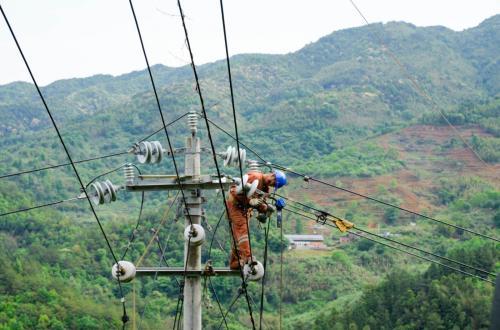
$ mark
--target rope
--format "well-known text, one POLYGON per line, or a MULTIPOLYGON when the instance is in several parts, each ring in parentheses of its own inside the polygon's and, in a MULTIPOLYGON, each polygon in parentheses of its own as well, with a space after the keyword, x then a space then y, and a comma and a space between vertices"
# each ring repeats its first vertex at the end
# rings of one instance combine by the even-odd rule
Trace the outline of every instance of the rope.
POLYGON ((121 260, 124 260, 131 245, 134 241, 136 237, 136 233, 140 224, 141 219, 143 211, 144 202, 145 198, 145 193, 146 192, 142 191, 141 196, 141 201, 139 213, 136 224, 134 228, 131 233, 128 243, 122 256, 121 260))
MULTIPOLYGON (((160 255, 158 267, 159 266, 160 268, 163 260, 166 264, 168 266, 165 256, 166 250, 166 246, 168 243, 171 235, 173 231, 171 230, 168 235, 165 243, 165 247, 163 249, 160 242, 159 236, 155 236, 159 239, 157 239, 158 245, 160 251, 160 255)), ((147 300, 140 315, 140 320, 139 325, 137 330, 139 330, 142 324, 142 321, 144 317, 149 301, 150 300, 147 300)), ((153 282, 157 282, 156 281, 158 277, 158 272, 155 272, 155 274, 153 278, 153 282)), ((176 277, 174 277, 174 278, 178 284, 179 288, 181 286, 176 277)), ((170 223, 173 224, 173 222, 170 223)))
POLYGON ((216 241, 218 244, 220 249, 224 252, 229 255, 229 253, 225 251, 225 250, 222 245, 216 237, 216 234, 222 219, 225 213, 225 211, 224 209, 220 216, 215 228, 213 232, 212 238, 210 242, 208 253, 208 259, 211 259, 211 253, 214 241, 216 241))
POLYGON ((280 292, 279 313, 279 329, 281 330, 282 328, 282 318, 283 310, 282 312, 283 296, 283 248, 284 250, 283 241, 283 225, 281 225, 280 230, 280 281, 280 292))
POLYGON ((226 316, 224 314, 220 301, 213 285, 211 281, 211 277, 209 276, 207 276, 209 284, 209 286, 211 289, 216 300, 217 304, 225 325, 226 329, 229 329, 227 322, 226 316))
POLYGON ((173 205, 177 199, 179 194, 179 190, 176 195, 166 210, 165 210, 161 220, 160 223, 157 228, 154 232, 152 237, 148 243, 144 252, 135 263, 136 267, 139 267, 150 248, 153 242, 164 224, 168 218, 168 214, 169 214, 171 210, 173 205))
POLYGON ((224 321, 231 310, 233 306, 239 298, 240 298, 244 291, 246 291, 244 288, 240 287, 236 296, 230 304, 230 305, 228 309, 225 314, 224 313, 223 319, 220 324, 218 328, 220 330, 224 321))
POLYGON ((259 329, 262 329, 263 315, 264 299, 265 283, 267 271, 267 267, 268 247, 268 239, 270 228, 270 224, 271 222, 269 218, 268 221, 267 230, 265 230, 265 238, 264 257, 263 264, 264 270, 264 274, 262 280, 261 292, 260 303, 259 327, 259 329))

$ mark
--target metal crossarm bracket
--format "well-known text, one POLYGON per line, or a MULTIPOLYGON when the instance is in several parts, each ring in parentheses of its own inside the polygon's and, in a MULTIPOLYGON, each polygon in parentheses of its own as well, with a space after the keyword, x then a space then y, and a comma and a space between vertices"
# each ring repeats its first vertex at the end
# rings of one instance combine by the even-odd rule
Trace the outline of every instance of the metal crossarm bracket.
MULTIPOLYGON (((179 183, 175 175, 140 175, 131 183, 127 183, 126 189, 132 191, 147 191, 170 190, 179 190, 179 183)), ((202 175, 195 179, 191 176, 181 176, 180 179, 184 189, 190 190, 193 189, 216 189, 220 188, 219 180, 217 176, 211 175, 202 175)), ((226 178, 222 178, 222 182, 225 189, 229 188, 233 181, 226 178)))
POLYGON ((157 274, 159 276, 183 276, 185 273, 187 277, 210 276, 240 276, 240 271, 227 268, 210 267, 210 269, 190 270, 189 269, 185 271, 183 267, 139 267, 136 271, 136 276, 149 276, 157 274))

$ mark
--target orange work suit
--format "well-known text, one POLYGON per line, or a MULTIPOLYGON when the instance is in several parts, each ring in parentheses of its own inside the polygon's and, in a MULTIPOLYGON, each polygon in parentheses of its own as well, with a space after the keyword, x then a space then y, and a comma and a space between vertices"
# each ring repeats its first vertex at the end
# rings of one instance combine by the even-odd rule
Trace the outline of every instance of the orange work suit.
MULTIPOLYGON (((230 259, 230 269, 238 269, 252 259, 248 234, 249 224, 249 220, 252 214, 252 209, 249 204, 249 199, 243 192, 240 196, 236 192, 236 187, 234 184, 230 189, 228 198, 226 202, 228 209, 229 215, 228 219, 232 228, 233 239, 231 245, 232 249, 230 259), (234 243, 236 243, 241 265, 238 262, 238 256, 235 249, 234 243)), ((269 187, 263 184, 263 173, 252 171, 248 173, 248 179, 247 183, 252 183, 255 179, 259 180, 258 189, 266 193, 269 193, 269 187)), ((264 203, 257 207, 258 212, 265 212, 267 208, 266 204, 264 203)))

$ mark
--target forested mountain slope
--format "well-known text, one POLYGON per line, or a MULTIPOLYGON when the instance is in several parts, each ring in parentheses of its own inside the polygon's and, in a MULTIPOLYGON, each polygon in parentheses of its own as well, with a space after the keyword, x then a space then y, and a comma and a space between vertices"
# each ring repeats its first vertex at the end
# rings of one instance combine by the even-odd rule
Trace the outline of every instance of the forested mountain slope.
MULTIPOLYGON (((231 61, 241 139, 269 160, 404 207, 498 237, 500 222, 500 14, 471 29, 457 32, 441 27, 420 27, 400 22, 377 24, 334 32, 294 53, 282 55, 251 54, 234 56, 231 61), (436 104, 487 164, 478 160, 464 145, 436 110, 436 104), (406 74, 415 78, 433 102, 416 92, 406 74), (387 52, 392 52, 404 66, 403 72, 387 52)), ((356 240, 340 245, 339 234, 289 214, 285 215, 285 233, 311 233, 320 230, 331 250, 307 252, 285 251, 284 319, 286 328, 383 328, 486 328, 489 323, 489 304, 493 286, 411 259, 390 249, 356 240)), ((120 327, 120 310, 116 286, 109 276, 112 259, 84 202, 72 202, 53 207, 0 217, 0 329, 94 329, 120 327)), ((41 88, 75 160, 128 150, 129 146, 162 126, 146 71, 138 71, 116 77, 105 75, 58 81, 41 88)), ((292 177, 285 194, 346 218, 363 227, 388 233, 401 241, 467 262, 476 262, 489 271, 498 271, 498 245, 456 230, 322 186, 292 177)), ((68 162, 32 84, 17 82, 0 86, 0 175, 68 162)), ((0 180, 0 213, 75 196, 80 192, 70 166, 0 180)), ((191 110, 201 111, 190 67, 170 68, 157 64, 152 68, 167 122, 191 110)), ((172 279, 141 279, 136 285, 138 308, 135 317, 147 305, 142 328, 155 329, 158 324, 172 326, 178 291, 172 279)), ((198 67, 209 118, 233 133, 232 117, 225 61, 219 61, 198 67)), ((114 246, 123 252, 137 217, 140 196, 122 193, 118 202, 97 209, 114 246)), ((270 265, 265 302, 265 328, 276 328, 278 320, 280 239, 277 230, 271 230, 270 265)), ((165 207, 165 194, 147 193, 144 216, 129 258, 134 261, 143 253, 165 207)), ((178 266, 182 261, 181 222, 167 221, 169 227, 159 238, 165 240, 169 232, 167 260, 178 266)), ((85 182, 134 158, 122 156, 77 165, 85 182)), ((236 290, 237 280, 219 279, 213 281, 220 298, 227 308, 236 290)), ((204 299, 206 328, 217 328, 221 318, 208 293, 204 299)), ((222 209, 219 196, 208 195, 207 220, 213 227, 222 209)), ((242 301, 229 320, 233 329, 249 327, 242 301)), ((185 119, 171 127, 174 144, 180 148, 187 133, 185 119)), ((264 233, 254 222, 252 239, 260 259, 264 248, 264 233)), ((213 133, 220 152, 233 142, 214 128, 213 133)), ((159 166, 141 166, 142 171, 170 172, 167 160, 159 166)), ((145 264, 158 265, 157 247, 145 258, 145 264)), ((225 263, 226 255, 217 249, 211 257, 217 264, 225 263)), ((228 249, 227 229, 224 225, 218 235, 228 249)), ((251 284, 251 291, 257 303, 260 286, 251 284)), ((122 180, 120 172, 109 176, 115 183, 122 180)), ((124 286, 130 302, 131 285, 124 286)), ((164 135, 154 137, 166 145, 164 135)))

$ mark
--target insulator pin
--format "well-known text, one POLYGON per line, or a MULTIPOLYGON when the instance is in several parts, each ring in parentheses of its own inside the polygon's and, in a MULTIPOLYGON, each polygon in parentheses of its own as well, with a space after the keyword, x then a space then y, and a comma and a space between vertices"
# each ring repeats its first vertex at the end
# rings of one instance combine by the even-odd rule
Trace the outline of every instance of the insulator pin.
POLYGON ((253 261, 248 264, 245 264, 243 268, 243 272, 245 280, 256 281, 260 280, 264 275, 264 268, 261 262, 257 261, 253 261))
POLYGON ((121 282, 129 282, 131 281, 135 278, 136 274, 136 268, 134 264, 128 261, 118 261, 120 262, 114 264, 112 267, 112 277, 115 279, 119 280, 121 282))
POLYGON ((138 143, 133 146, 133 152, 137 157, 138 161, 143 164, 147 163, 150 164, 160 163, 163 157, 164 149, 159 141, 143 141, 138 143))
POLYGON ((249 159, 248 164, 249 171, 253 171, 260 172, 260 167, 258 162, 254 160, 250 160, 249 159))
POLYGON ((89 196, 90 199, 95 206, 116 201, 117 197, 117 193, 118 187, 114 185, 110 180, 108 180, 101 182, 93 182, 90 186, 91 190, 89 196))
POLYGON ((241 157, 238 157, 238 152, 236 147, 230 146, 229 146, 226 151, 220 154, 223 158, 224 160, 224 166, 229 167, 238 167, 239 165, 239 158, 241 158, 242 165, 246 163, 246 150, 241 148, 239 153, 241 157))
POLYGON ((196 134, 197 130, 198 120, 198 114, 194 111, 190 111, 188 114, 187 118, 188 120, 188 124, 192 134, 196 134))
POLYGON ((126 164, 123 169, 124 176, 125 178, 126 184, 133 184, 135 180, 135 175, 134 168, 132 164, 126 164))
POLYGON ((184 232, 184 236, 185 240, 189 242, 191 246, 197 246, 202 245, 205 239, 205 233, 204 229, 201 225, 197 224, 193 224, 186 227, 184 232))

